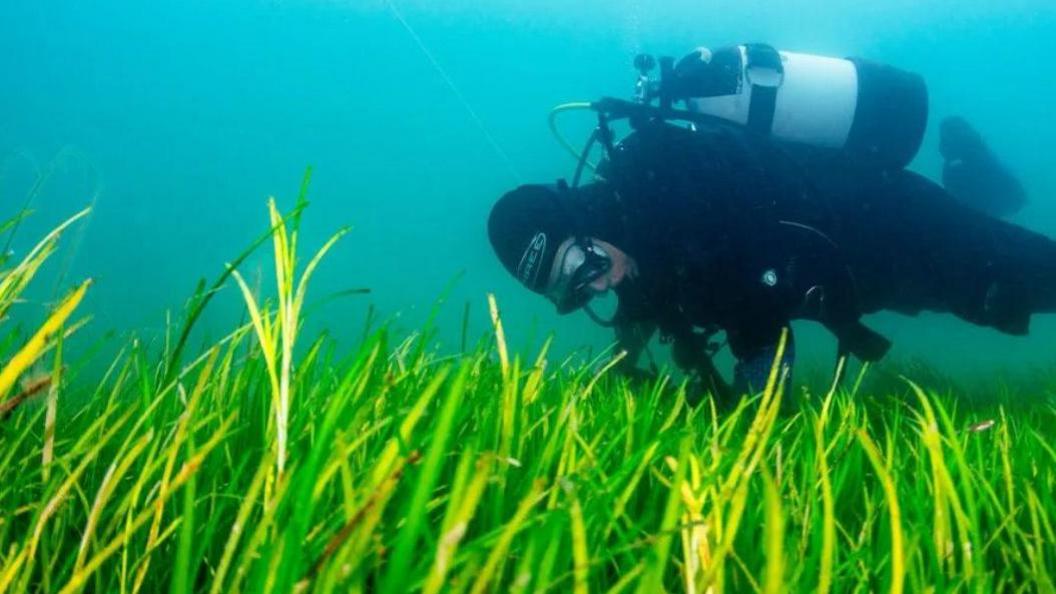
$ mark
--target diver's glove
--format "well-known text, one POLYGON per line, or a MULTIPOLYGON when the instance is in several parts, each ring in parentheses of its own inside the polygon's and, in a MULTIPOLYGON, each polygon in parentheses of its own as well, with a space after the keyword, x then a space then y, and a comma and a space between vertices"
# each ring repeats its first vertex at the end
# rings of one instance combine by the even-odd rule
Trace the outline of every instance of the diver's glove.
POLYGON ((734 392, 715 367, 710 354, 711 347, 710 335, 688 332, 674 338, 672 349, 672 356, 677 366, 693 375, 687 395, 687 400, 694 405, 709 394, 722 403, 731 403, 735 396, 734 392))

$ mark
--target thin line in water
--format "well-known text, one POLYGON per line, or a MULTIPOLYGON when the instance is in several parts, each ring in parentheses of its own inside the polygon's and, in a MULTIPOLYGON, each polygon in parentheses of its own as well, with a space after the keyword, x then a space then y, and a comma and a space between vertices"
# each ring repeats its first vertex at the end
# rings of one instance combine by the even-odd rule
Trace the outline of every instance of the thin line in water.
POLYGON ((510 157, 490 132, 487 126, 453 80, 439 63, 420 37, 408 22, 392 0, 385 0, 387 4, 397 21, 401 24, 430 63, 465 109, 480 130, 491 147, 505 163, 510 172, 517 182, 521 183, 523 179, 510 157))

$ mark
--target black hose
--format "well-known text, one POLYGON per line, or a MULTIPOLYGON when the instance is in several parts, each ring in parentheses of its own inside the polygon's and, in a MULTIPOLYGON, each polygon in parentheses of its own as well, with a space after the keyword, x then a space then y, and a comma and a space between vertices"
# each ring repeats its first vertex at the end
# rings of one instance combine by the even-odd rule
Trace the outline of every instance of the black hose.
POLYGON ((571 187, 574 188, 578 187, 582 173, 587 161, 591 148, 596 141, 599 134, 598 129, 595 129, 589 138, 580 155, 573 177, 571 187))

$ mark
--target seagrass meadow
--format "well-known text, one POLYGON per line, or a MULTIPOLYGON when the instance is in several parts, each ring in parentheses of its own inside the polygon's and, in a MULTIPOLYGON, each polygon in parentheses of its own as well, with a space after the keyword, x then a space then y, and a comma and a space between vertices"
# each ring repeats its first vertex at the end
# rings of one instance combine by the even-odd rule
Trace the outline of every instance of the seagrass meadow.
MULTIPOLYGON (((75 309, 90 284, 75 286, 35 332, 8 331, 0 346, 0 591, 59 592, 699 592, 1052 592, 1055 554, 1056 411, 1037 386, 1007 387, 1010 392, 1035 390, 1030 405, 966 402, 903 378, 880 393, 857 380, 829 391, 785 393, 775 367, 766 390, 720 409, 707 400, 691 408, 671 378, 636 386, 611 376, 608 364, 578 365, 549 359, 546 347, 532 360, 509 355, 498 304, 489 297, 493 332, 458 355, 442 355, 433 345, 430 327, 403 339, 380 327, 350 354, 340 354, 330 339, 298 336, 308 280, 340 233, 306 259, 297 242, 303 200, 286 216, 270 206, 270 229, 259 241, 274 250, 275 286, 269 291, 253 291, 238 272, 239 256, 211 288, 202 284, 160 354, 129 343, 95 386, 65 380, 80 320, 75 309), (215 288, 237 284, 246 302, 246 322, 195 353, 186 337, 215 288)), ((6 313, 61 241, 62 231, 82 213, 49 235, 21 261, 5 261, 0 286, 0 311, 6 313)))

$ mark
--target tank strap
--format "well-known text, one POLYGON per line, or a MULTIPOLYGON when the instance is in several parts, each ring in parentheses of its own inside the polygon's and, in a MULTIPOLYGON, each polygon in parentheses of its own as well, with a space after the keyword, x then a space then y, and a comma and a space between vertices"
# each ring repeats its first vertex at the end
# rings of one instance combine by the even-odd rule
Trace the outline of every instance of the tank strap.
POLYGON ((763 44, 745 44, 745 82, 751 85, 751 92, 747 128, 760 135, 770 135, 773 123, 778 89, 783 81, 784 71, 780 55, 776 49, 771 46, 763 44))

